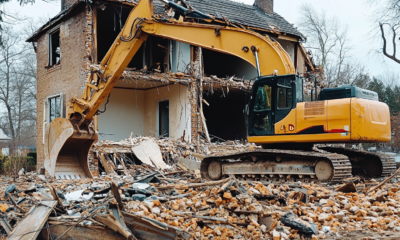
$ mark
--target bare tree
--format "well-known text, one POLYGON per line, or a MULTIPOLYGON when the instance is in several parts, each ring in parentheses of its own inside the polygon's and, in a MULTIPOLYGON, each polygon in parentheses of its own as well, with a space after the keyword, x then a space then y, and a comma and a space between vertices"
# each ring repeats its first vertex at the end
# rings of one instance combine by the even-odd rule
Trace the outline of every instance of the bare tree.
POLYGON ((376 1, 370 0, 365 0, 373 6, 375 10, 373 14, 373 28, 376 36, 380 38, 382 42, 382 48, 379 52, 383 53, 384 56, 393 61, 400 64, 400 57, 397 53, 397 47, 400 43, 399 39, 400 33, 400 0, 383 0, 379 1, 379 6, 376 1))
POLYGON ((307 37, 306 47, 313 53, 313 61, 324 70, 324 87, 331 88, 343 84, 355 84, 365 86, 369 80, 369 76, 365 67, 351 58, 352 47, 347 32, 347 26, 340 23, 340 21, 335 17, 331 17, 324 11, 317 12, 311 5, 303 4, 301 8, 301 17, 298 24, 300 29, 307 37))
POLYGON ((4 106, 5 111, 0 113, 0 126, 12 139, 11 149, 15 149, 18 144, 30 144, 34 143, 35 137, 36 101, 36 71, 34 56, 31 48, 25 42, 21 35, 8 27, 3 28, 2 44, 0 46, 0 104, 4 106))

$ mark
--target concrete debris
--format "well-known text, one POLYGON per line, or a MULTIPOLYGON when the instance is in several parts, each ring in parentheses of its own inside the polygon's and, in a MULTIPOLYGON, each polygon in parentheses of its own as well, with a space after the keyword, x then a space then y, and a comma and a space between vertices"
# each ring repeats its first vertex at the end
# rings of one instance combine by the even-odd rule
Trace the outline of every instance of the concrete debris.
POLYGON ((132 147, 132 151, 135 155, 141 162, 151 166, 155 166, 164 170, 168 167, 165 163, 162 158, 162 155, 159 147, 153 138, 148 140, 142 141, 138 146, 132 147))

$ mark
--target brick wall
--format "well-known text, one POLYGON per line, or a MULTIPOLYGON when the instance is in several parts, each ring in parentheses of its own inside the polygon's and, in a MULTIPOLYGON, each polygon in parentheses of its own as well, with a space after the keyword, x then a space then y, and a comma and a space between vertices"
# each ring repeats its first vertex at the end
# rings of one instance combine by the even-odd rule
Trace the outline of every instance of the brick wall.
MULTIPOLYGON (((48 35, 45 31, 38 39, 37 44, 37 162, 38 168, 43 167, 44 161, 43 127, 44 103, 48 96, 61 93, 63 96, 63 107, 64 117, 71 97, 80 97, 83 91, 89 67, 92 44, 92 28, 92 13, 88 7, 82 7, 63 21, 60 25, 60 40, 61 60, 60 64, 50 68, 45 68, 48 64, 49 54, 48 35)), ((98 163, 91 162, 91 171, 96 174, 97 170, 94 166, 98 163)))
POLYGON ((255 0, 255 5, 266 13, 269 14, 273 14, 274 10, 273 12, 273 0, 255 0))

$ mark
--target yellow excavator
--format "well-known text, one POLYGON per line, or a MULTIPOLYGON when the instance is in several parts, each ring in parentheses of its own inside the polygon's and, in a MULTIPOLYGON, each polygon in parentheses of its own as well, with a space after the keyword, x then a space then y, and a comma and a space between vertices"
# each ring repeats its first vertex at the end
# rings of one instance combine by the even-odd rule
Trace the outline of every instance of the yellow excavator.
MULTIPOLYGON (((258 78, 253 85, 251 97, 245 111, 248 119, 248 141, 261 145, 265 149, 228 156, 210 157, 203 160, 201 166, 202 176, 207 179, 219 179, 225 175, 232 175, 247 179, 269 179, 280 181, 284 179, 303 179, 307 181, 311 179, 333 183, 350 176, 359 170, 370 176, 390 174, 395 171, 394 161, 385 155, 339 148, 311 149, 314 143, 387 142, 391 138, 388 106, 378 101, 376 93, 350 86, 321 91, 319 102, 303 102, 303 80, 296 73, 290 57, 280 45, 268 37, 249 30, 219 25, 183 22, 175 19, 153 14, 153 0, 140 0, 131 12, 123 28, 99 66, 92 66, 82 97, 70 99, 66 118, 55 118, 45 131, 45 168, 51 176, 59 178, 79 178, 92 177, 87 161, 89 149, 97 139, 98 135, 93 126, 93 119, 102 103, 107 97, 127 66, 142 44, 150 35, 178 41, 219 52, 236 56, 252 64, 258 71, 258 78)), ((182 14, 204 19, 206 23, 211 17, 193 9, 189 10, 171 1, 161 0, 166 4, 182 14)))

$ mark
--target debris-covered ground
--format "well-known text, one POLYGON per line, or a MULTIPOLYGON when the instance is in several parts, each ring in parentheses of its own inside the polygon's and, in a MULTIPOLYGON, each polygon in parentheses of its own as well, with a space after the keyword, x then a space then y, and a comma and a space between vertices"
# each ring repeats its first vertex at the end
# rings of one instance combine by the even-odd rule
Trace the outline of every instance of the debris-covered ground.
MULTIPOLYGON (((181 163, 173 164, 164 170, 154 161, 152 166, 145 164, 124 164, 123 171, 116 171, 90 179, 55 179, 33 173, 22 174, 16 179, 1 177, 2 184, 0 189, 1 233, 10 239, 252 239, 387 239, 400 237, 400 185, 394 177, 380 186, 378 181, 353 178, 340 185, 334 186, 310 183, 274 184, 263 182, 247 182, 232 178, 226 178, 218 181, 208 182, 202 180, 198 170, 191 170, 181 163)), ((173 151, 169 154, 185 152, 186 148, 159 144, 163 153, 173 151)), ((96 151, 105 151, 106 143, 96 145, 96 151)), ((230 144, 226 144, 224 151, 221 145, 221 152, 229 151, 230 144)), ((243 149, 253 147, 243 145, 243 149)))

